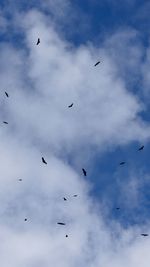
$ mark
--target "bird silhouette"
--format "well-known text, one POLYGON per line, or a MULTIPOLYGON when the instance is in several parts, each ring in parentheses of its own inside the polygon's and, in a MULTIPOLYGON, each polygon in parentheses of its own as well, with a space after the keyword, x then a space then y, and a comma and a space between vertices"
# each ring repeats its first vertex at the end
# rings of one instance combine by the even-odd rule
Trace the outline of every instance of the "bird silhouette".
POLYGON ((42 158, 42 162, 45 164, 47 164, 47 163, 44 158, 43 156, 42 158))
POLYGON ((141 234, 141 236, 142 236, 146 237, 150 235, 146 234, 141 234))
POLYGON ((6 91, 5 94, 8 98, 9 96, 7 92, 6 91))
POLYGON ((73 103, 69 105, 68 108, 71 108, 73 105, 73 103))
POLYGON ((63 197, 64 201, 68 201, 67 200, 64 196, 64 199, 63 197))
POLYGON ((123 165, 127 162, 120 162, 120 165, 123 165))
POLYGON ((98 66, 96 65, 100 64, 100 61, 99 61, 97 62, 96 62, 94 66, 98 66))
POLYGON ((27 221, 27 218, 25 218, 24 221, 27 221))
POLYGON ((61 225, 67 225, 65 223, 59 222, 56 224, 61 225))
POLYGON ((87 174, 84 168, 82 168, 82 170, 85 177, 87 174))
POLYGON ((140 151, 144 149, 144 145, 142 146, 138 149, 140 151))
POLYGON ((20 181, 22 181, 22 179, 17 179, 20 181))
POLYGON ((39 45, 40 43, 40 38, 38 38, 36 45, 39 45))
POLYGON ((4 121, 3 122, 4 124, 8 124, 8 122, 4 121))
POLYGON ((120 210, 119 206, 118 208, 117 206, 116 210, 120 210))
POLYGON ((73 197, 77 197, 79 195, 76 194, 74 195, 73 196, 73 197))
POLYGON ((66 235, 66 239, 68 236, 69 235, 66 235))

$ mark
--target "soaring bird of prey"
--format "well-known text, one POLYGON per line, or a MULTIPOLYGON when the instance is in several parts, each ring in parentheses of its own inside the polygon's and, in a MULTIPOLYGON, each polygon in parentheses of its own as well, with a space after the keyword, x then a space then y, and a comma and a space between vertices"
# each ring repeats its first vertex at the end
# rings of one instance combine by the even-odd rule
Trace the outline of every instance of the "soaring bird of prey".
POLYGON ((126 163, 124 162, 120 162, 120 165, 124 165, 126 163))
POLYGON ((63 197, 64 201, 68 201, 67 200, 64 196, 64 199, 63 197))
POLYGON ((94 66, 98 66, 96 65, 100 64, 100 61, 99 61, 97 62, 96 62, 94 66))
POLYGON ((47 164, 47 163, 44 158, 43 156, 42 158, 42 162, 45 164, 47 164))
POLYGON ((150 235, 146 234, 141 234, 141 236, 142 236, 146 237, 150 235))
POLYGON ((140 151, 144 149, 144 145, 142 146, 138 149, 140 151))
POLYGON ((61 225, 67 225, 65 223, 59 222, 56 224, 61 225))
POLYGON ((71 108, 73 105, 73 103, 69 105, 68 108, 71 108))
POLYGON ((36 45, 39 45, 40 43, 40 38, 38 38, 36 45))
POLYGON ((6 91, 5 94, 8 98, 9 96, 7 92, 6 91))
POLYGON ((4 121, 3 122, 4 124, 8 124, 8 122, 4 121))
POLYGON ((82 170, 85 177, 87 175, 85 169, 83 167, 82 170))
POLYGON ((74 195, 73 196, 73 197, 77 197, 79 195, 76 194, 74 195))

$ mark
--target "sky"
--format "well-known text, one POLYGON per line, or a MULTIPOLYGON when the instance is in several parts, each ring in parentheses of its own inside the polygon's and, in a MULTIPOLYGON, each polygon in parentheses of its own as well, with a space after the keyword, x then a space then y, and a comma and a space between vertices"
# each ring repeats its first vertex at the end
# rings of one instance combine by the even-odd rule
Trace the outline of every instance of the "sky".
POLYGON ((149 212, 150 172, 149 160, 150 144, 150 124, 149 119, 150 109, 149 98, 150 78, 149 74, 150 58, 149 1, 132 0, 105 1, 91 0, 74 1, 66 0, 24 1, 0 0, 0 79, 1 83, 0 98, 0 150, 0 258, 2 267, 47 267, 51 266, 74 267, 110 267, 149 267, 150 257, 149 253, 150 239, 140 235, 144 233, 150 234, 149 212), (83 176, 82 167, 86 170, 87 176, 83 176), (58 225, 57 222, 64 222, 66 225, 58 225), (97 61, 101 61, 99 65, 93 66, 97 61), (42 157, 46 160, 47 164, 43 164, 42 157), (41 44, 36 45, 38 37, 41 44), (143 151, 137 150, 144 145, 143 151), (121 161, 125 161, 124 165, 120 165, 121 161), (72 108, 67 107, 73 102, 72 108), (9 123, 4 125, 3 120, 9 123), (5 96, 6 91, 10 97, 5 96))

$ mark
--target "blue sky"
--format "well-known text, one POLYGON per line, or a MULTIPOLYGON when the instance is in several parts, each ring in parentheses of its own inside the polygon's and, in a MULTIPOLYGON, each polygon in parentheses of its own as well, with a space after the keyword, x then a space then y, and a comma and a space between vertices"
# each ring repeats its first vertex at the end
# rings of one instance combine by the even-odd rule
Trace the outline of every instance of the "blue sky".
POLYGON ((0 130, 1 141, 0 196, 1 205, 0 210, 0 236, 6 240, 10 240, 10 244, 6 243, 0 247, 0 255, 4 254, 2 261, 3 267, 27 267, 42 266, 47 267, 51 265, 66 267, 83 266, 93 267, 108 266, 113 257, 112 267, 137 266, 149 267, 149 261, 141 260, 140 250, 144 255, 149 258, 149 239, 146 244, 139 241, 140 233, 144 231, 149 233, 150 174, 149 155, 150 150, 149 95, 150 82, 149 73, 150 58, 149 29, 149 12, 150 5, 148 1, 132 1, 125 0, 111 1, 85 0, 72 2, 68 0, 44 1, 0 1, 0 6, 0 45, 1 113, 0 118, 9 122, 7 126, 3 124, 0 130), (57 220, 66 220, 68 226, 63 229, 56 228, 57 220), (47 160, 47 165, 43 166, 41 162, 42 155, 47 160), (82 168, 87 169, 87 177, 82 176, 82 168), (24 251, 17 255, 21 243, 24 251), (41 44, 36 47, 36 42, 40 36, 41 44), (6 98, 4 94, 6 89, 11 97, 6 98), (63 237, 69 233, 68 244, 63 237), (98 60, 102 61, 95 69, 94 65, 98 60), (145 146, 143 151, 137 151, 141 145, 145 146), (18 184, 18 178, 23 178, 23 183, 18 184), (29 223, 22 225, 26 216, 29 223), (123 161, 127 162, 123 167, 118 164, 123 161), (68 109, 68 105, 73 102, 73 108, 68 109), (30 244, 30 250, 26 251, 27 244, 30 244), (71 196, 78 194, 76 200, 71 196), (68 201, 64 203, 64 195, 68 201), (116 243, 115 250, 111 247, 116 243), (120 206, 120 210, 115 209, 120 206))

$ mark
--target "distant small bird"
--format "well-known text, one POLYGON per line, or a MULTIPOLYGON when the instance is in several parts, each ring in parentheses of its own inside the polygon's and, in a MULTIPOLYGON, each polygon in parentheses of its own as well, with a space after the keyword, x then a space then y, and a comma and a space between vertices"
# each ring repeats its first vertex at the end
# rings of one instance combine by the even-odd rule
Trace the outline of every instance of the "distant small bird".
POLYGON ((85 177, 87 174, 84 168, 82 168, 82 170, 85 177))
POLYGON ((4 124, 8 124, 8 122, 4 121, 3 122, 4 124))
POLYGON ((8 98, 9 96, 7 92, 6 91, 5 94, 8 98))
POLYGON ((79 195, 76 194, 74 195, 73 196, 73 197, 77 197, 79 195))
POLYGON ((138 149, 140 151, 144 149, 144 145, 142 146, 138 149))
POLYGON ((66 239, 68 236, 69 235, 66 235, 66 239))
POLYGON ((117 206, 116 210, 120 210, 119 206, 118 208, 117 206))
POLYGON ((65 223, 59 222, 56 224, 61 225, 67 225, 65 223))
POLYGON ((142 236, 146 237, 150 235, 146 234, 141 234, 141 236, 142 236))
POLYGON ((96 66, 101 63, 100 62, 99 60, 97 63, 96 62, 94 66, 96 66))
POLYGON ((40 38, 38 38, 36 45, 39 45, 40 43, 40 38))
POLYGON ((43 156, 42 158, 42 162, 45 164, 47 164, 47 163, 44 158, 43 156))
POLYGON ((25 218, 24 221, 27 221, 27 218, 25 218))
POLYGON ((69 105, 68 108, 71 108, 73 105, 73 103, 69 105))
POLYGON ((127 162, 120 162, 120 165, 123 165, 127 162))
POLYGON ((64 196, 64 199, 63 197, 64 201, 68 201, 67 200, 64 196))
POLYGON ((20 181, 22 181, 22 179, 17 179, 20 181))

